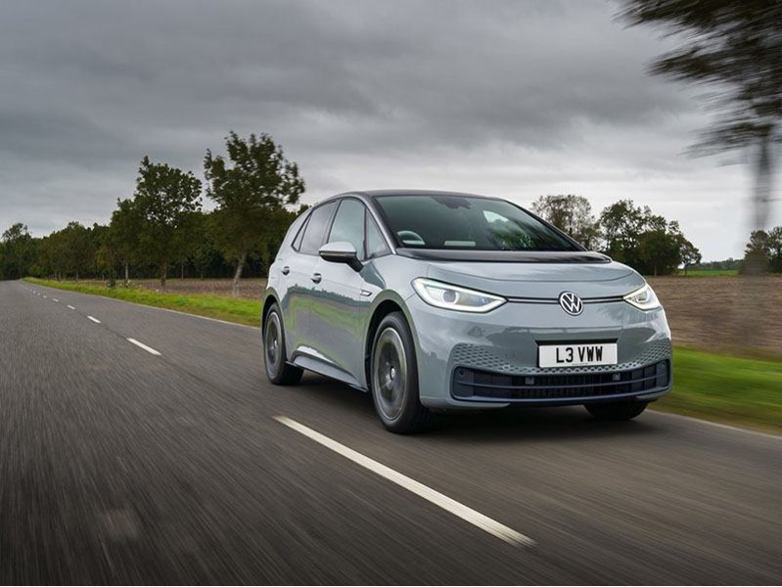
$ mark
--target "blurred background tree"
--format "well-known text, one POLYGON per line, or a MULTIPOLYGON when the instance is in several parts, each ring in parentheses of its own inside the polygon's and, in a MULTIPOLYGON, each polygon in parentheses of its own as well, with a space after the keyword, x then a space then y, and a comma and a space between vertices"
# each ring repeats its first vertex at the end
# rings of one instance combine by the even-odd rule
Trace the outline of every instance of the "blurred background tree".
POLYGON ((532 205, 532 210, 552 224, 567 233, 589 250, 594 249, 597 244, 597 238, 599 233, 596 220, 592 213, 592 208, 588 199, 582 196, 569 194, 567 195, 552 195, 540 196, 532 205))
POLYGON ((2 246, 0 250, 0 275, 4 279, 18 279, 25 276, 35 257, 35 244, 32 237, 29 233, 27 226, 21 223, 16 223, 3 232, 0 242, 2 246))
MULTIPOLYGON (((772 179, 776 161, 776 146, 782 138, 782 3, 778 0, 623 0, 622 18, 632 25, 650 25, 681 41, 678 47, 662 55, 652 64, 651 71, 675 80, 709 87, 711 91, 706 98, 715 114, 712 126, 703 132, 702 139, 695 147, 695 152, 706 153, 735 149, 748 149, 754 159, 755 186, 753 196, 753 230, 766 230, 772 199, 772 179)), ((766 269, 757 255, 747 259, 746 272, 756 273, 766 269)))
POLYGON ((179 258, 183 242, 180 231, 191 213, 201 209, 201 182, 190 172, 186 172, 163 163, 158 164, 152 163, 146 155, 140 165, 133 205, 140 216, 139 248, 145 256, 156 264, 161 287, 165 289, 170 263, 179 258))
POLYGON ((285 158, 282 148, 267 134, 251 135, 245 140, 231 130, 225 144, 228 160, 207 150, 204 162, 205 175, 207 182, 207 193, 218 205, 213 216, 215 241, 226 257, 236 262, 233 283, 233 294, 237 295, 243 268, 250 254, 259 254, 267 268, 269 263, 268 249, 270 242, 279 233, 280 219, 286 218, 282 212, 285 206, 296 204, 305 188, 304 180, 299 176, 298 166, 285 158))

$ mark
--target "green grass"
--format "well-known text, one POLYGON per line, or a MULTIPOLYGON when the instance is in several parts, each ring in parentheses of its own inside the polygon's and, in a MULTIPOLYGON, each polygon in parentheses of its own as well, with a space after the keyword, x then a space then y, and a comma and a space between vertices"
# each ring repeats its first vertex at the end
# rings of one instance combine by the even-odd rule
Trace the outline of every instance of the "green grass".
POLYGON ((674 387, 672 393, 654 404, 656 409, 717 421, 747 426, 782 433, 782 361, 761 360, 711 353, 678 347, 674 351, 674 387))
POLYGON ((254 326, 259 326, 260 301, 203 294, 180 294, 159 292, 139 287, 128 288, 119 286, 112 288, 104 286, 66 281, 59 281, 26 278, 29 283, 76 292, 103 296, 130 302, 152 306, 171 309, 203 316, 254 326))
MULTIPOLYGON (((691 269, 687 271, 686 277, 700 278, 703 277, 732 277, 738 275, 738 269, 711 269, 695 270, 691 269)), ((685 277, 684 271, 680 270, 677 276, 685 277)))
MULTIPOLYGON (((749 358, 718 354, 677 347, 674 351, 674 387, 673 392, 653 405, 657 409, 722 422, 782 433, 782 361, 749 358)), ((141 288, 109 288, 92 284, 28 279, 30 283, 89 294, 101 295, 126 301, 172 309, 249 325, 258 326, 260 301, 199 294, 185 295, 161 293, 141 288)))

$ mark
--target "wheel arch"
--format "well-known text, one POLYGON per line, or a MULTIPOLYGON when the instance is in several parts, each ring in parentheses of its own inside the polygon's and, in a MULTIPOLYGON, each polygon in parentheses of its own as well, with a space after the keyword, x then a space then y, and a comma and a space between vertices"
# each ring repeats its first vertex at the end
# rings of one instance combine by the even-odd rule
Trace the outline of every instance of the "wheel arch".
POLYGON ((266 318, 270 309, 273 304, 277 303, 278 307, 280 304, 276 293, 273 289, 266 294, 262 307, 260 318, 260 325, 262 333, 265 325, 266 318))
POLYGON ((388 315, 394 312, 401 312, 410 329, 415 343, 416 339, 416 334, 411 322, 408 312, 403 301, 395 296, 389 296, 377 301, 368 324, 364 346, 364 373, 367 391, 371 389, 371 372, 370 374, 372 347, 378 327, 383 319, 388 315))

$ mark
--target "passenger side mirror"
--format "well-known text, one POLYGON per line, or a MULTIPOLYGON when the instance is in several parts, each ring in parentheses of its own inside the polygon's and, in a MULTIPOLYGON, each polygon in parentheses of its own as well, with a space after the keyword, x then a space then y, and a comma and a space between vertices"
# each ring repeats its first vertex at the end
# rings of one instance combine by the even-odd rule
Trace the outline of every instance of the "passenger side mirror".
POLYGON ((344 263, 348 265, 357 272, 363 268, 363 265, 359 259, 358 254, 353 244, 346 242, 334 242, 323 245, 319 250, 319 256, 326 261, 338 263, 344 263))

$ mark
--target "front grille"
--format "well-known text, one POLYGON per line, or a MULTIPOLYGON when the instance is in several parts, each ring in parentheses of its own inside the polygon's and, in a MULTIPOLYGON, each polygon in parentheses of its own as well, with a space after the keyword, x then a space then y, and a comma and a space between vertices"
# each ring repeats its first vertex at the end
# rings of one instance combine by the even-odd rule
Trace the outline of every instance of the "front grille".
POLYGON ((526 375, 513 375, 479 370, 463 367, 456 367, 453 372, 452 393, 456 399, 484 399, 540 401, 560 400, 564 401, 588 398, 638 394, 668 387, 670 380, 669 360, 664 360, 650 365, 630 370, 607 372, 579 373, 561 373, 526 375))

